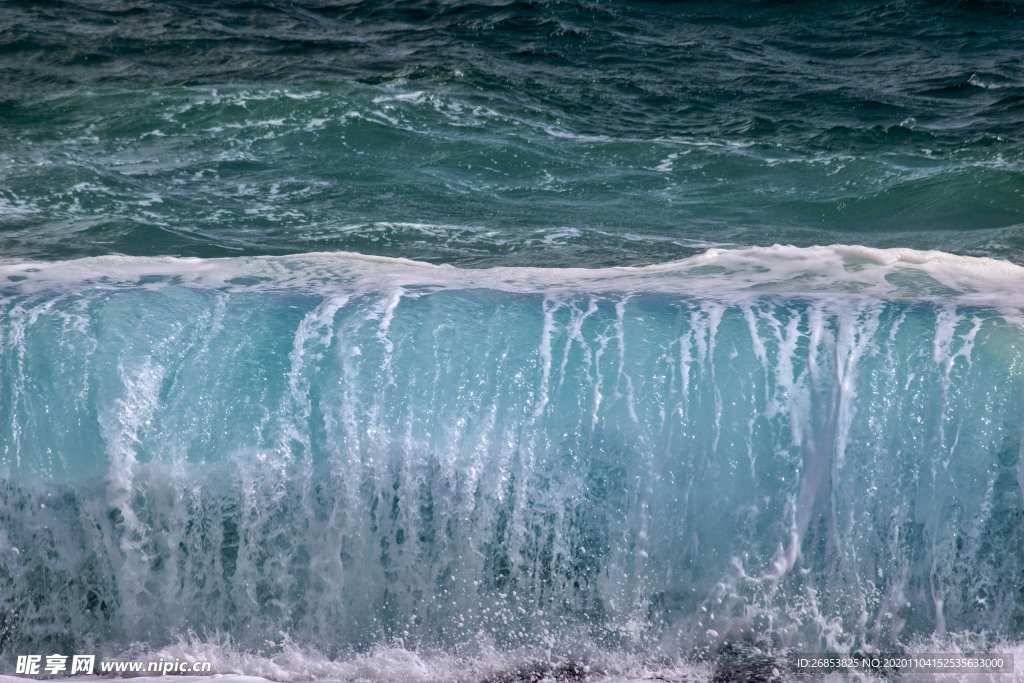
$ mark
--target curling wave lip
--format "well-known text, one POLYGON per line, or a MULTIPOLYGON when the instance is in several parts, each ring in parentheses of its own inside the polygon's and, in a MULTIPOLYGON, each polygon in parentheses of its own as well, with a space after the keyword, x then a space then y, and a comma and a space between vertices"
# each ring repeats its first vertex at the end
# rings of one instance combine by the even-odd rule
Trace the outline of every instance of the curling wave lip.
POLYGON ((883 299, 935 301, 990 307, 1014 317, 1024 311, 1024 268, 1008 261, 902 248, 883 249, 854 245, 838 245, 803 247, 778 245, 732 249, 712 248, 696 256, 660 264, 598 268, 499 267, 477 269, 350 252, 315 252, 294 255, 224 258, 103 256, 56 262, 10 263, 0 266, 3 289, 23 292, 86 286, 104 287, 181 285, 232 290, 379 291, 397 287, 421 287, 431 289, 459 289, 476 288, 525 293, 590 292, 628 293, 641 292, 725 298, 777 295, 814 298, 821 297, 867 296, 883 299))

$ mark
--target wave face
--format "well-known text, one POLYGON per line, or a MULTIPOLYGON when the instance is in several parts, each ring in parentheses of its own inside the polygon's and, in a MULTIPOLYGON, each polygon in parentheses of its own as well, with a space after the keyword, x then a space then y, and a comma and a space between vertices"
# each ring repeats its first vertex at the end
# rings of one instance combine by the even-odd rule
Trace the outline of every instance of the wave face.
POLYGON ((0 437, 0 643, 4 652, 118 650, 131 641, 164 648, 185 632, 256 652, 284 639, 335 657, 390 642, 454 652, 470 643, 565 652, 582 644, 634 653, 687 653, 743 639, 805 649, 891 648, 931 634, 969 632, 1024 637, 1023 544, 1024 309, 1007 292, 1024 292, 1022 269, 1003 263, 1003 287, 989 303, 979 300, 980 277, 995 278, 999 263, 945 255, 838 248, 725 251, 665 266, 600 270, 462 269, 351 255, 219 260, 108 258, 2 267, 0 437), (814 279, 792 263, 822 264, 830 256, 842 290, 785 289, 814 279), (926 277, 944 284, 931 296, 902 296, 898 287, 926 277), (893 284, 887 297, 864 292, 871 281, 893 284))

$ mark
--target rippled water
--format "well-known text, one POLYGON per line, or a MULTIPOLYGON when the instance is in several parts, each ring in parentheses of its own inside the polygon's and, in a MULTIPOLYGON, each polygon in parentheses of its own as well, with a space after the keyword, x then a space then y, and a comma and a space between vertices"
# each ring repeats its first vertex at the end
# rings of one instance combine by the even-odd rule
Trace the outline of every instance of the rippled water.
POLYGON ((850 243, 935 249, 1018 260, 1022 242, 1022 126, 1024 115, 1023 25, 1013 3, 788 4, 498 3, 216 3, 199 9, 188 3, 95 2, 51 5, 6 2, 1 20, 0 223, 7 257, 49 259, 108 253, 223 256, 341 249, 476 266, 533 264, 540 255, 553 266, 660 262, 697 253, 710 246, 850 243))

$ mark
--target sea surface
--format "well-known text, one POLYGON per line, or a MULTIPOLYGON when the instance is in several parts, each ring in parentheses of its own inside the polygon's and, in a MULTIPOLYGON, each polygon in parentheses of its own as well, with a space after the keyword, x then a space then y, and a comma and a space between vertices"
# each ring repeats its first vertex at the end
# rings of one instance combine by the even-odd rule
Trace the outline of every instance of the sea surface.
POLYGON ((17 655, 94 653, 105 659, 212 660, 215 672, 285 681, 808 680, 793 662, 800 653, 1015 653, 1024 672, 1024 11, 1022 2, 636 2, 591 0, 460 2, 0 1, 0 674, 14 673, 17 655))

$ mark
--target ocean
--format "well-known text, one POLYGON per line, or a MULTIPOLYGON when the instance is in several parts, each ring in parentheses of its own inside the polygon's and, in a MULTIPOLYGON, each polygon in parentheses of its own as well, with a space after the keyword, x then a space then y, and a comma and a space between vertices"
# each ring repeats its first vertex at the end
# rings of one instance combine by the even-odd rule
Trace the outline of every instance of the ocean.
MULTIPOLYGON (((42 3, 5 0, 0 18, 0 674, 15 674, 24 655, 93 654, 100 660, 205 662, 240 681, 687 681, 848 680, 848 673, 801 670, 801 655, 1003 654, 1024 670, 1024 10, 1022 2, 848 2, 398 1, 84 0, 42 3)), ((929 680, 893 670, 856 673, 864 680, 929 680)), ((1013 675, 963 671, 940 680, 1011 680, 1013 675)))

